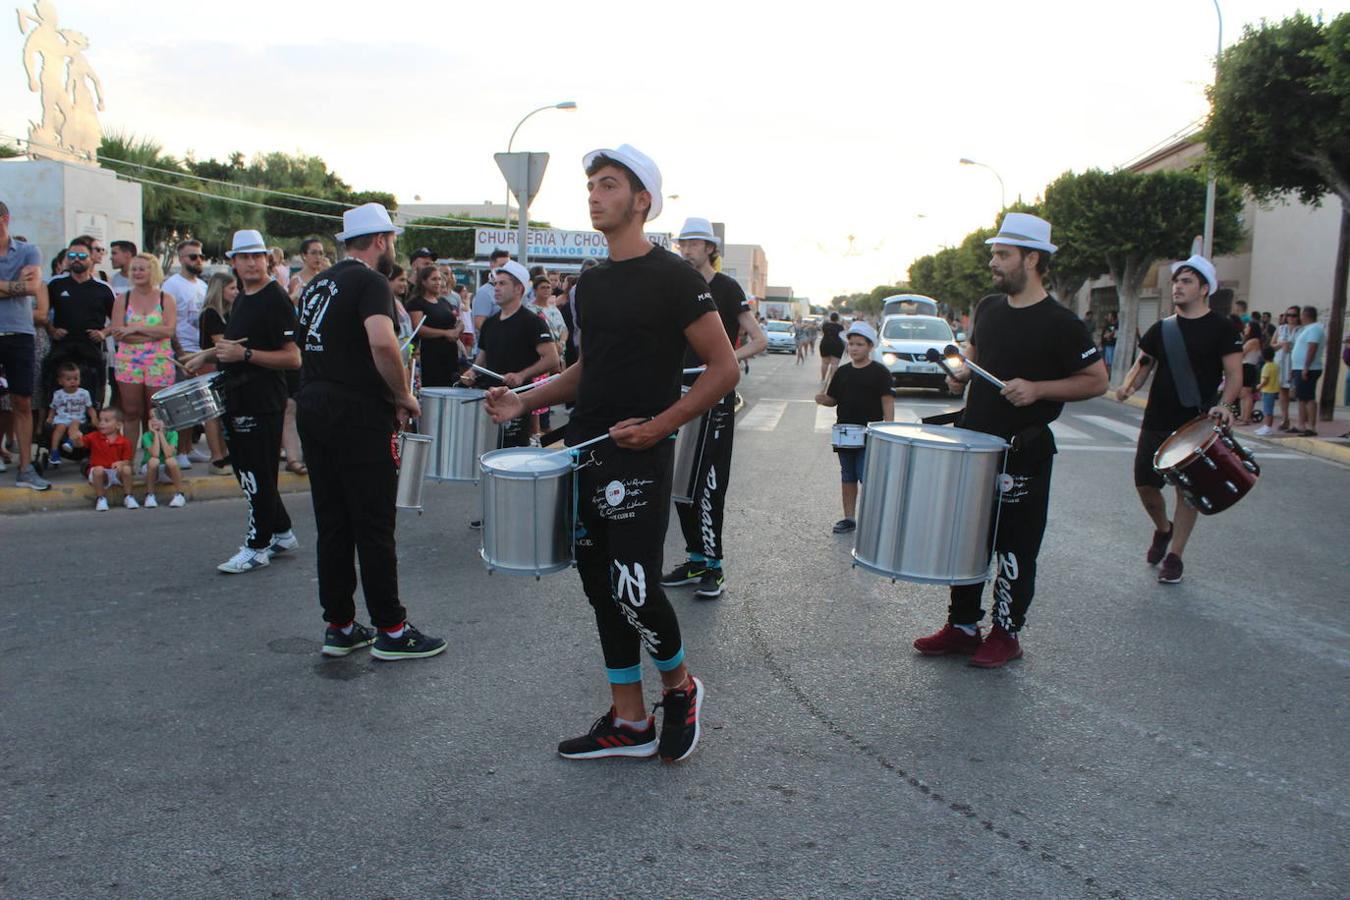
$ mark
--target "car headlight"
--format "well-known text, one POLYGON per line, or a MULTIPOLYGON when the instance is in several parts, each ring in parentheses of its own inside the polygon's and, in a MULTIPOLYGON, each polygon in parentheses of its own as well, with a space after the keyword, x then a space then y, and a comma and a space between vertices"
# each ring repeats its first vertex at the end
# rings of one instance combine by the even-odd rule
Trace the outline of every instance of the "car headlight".
POLYGON ((888 366, 894 365, 898 360, 898 355, 888 352, 882 355, 882 359, 885 365, 888 366))

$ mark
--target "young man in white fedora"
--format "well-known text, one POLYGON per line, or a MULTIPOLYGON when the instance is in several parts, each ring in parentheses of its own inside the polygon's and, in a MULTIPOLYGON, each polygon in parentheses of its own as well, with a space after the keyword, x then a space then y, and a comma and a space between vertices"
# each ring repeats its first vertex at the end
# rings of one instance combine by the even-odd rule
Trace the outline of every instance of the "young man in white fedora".
POLYGON ((419 404, 410 391, 398 338, 393 292, 386 275, 393 271, 396 236, 400 233, 381 204, 369 203, 344 212, 344 230, 336 235, 348 257, 313 277, 301 295, 300 336, 303 357, 302 386, 297 399, 297 425, 308 469, 317 531, 316 555, 320 601, 326 626, 322 655, 339 658, 373 644, 371 655, 386 661, 433 657, 445 650, 445 640, 425 635, 409 623, 399 595, 395 535, 397 474, 390 443, 400 424, 420 414, 419 404), (354 594, 357 586, 355 558, 361 561, 360 579, 373 630, 356 622, 354 594))
MULTIPOLYGON (((694 595, 701 599, 717 599, 725 590, 723 527, 725 501, 730 476, 735 418, 735 390, 727 393, 709 412, 694 478, 692 502, 675 504, 688 558, 661 578, 663 588, 698 583, 694 595)), ((767 347, 767 341, 738 282, 715 268, 720 254, 720 242, 707 218, 689 218, 683 225, 678 240, 680 254, 708 283, 721 323, 733 348, 743 331, 747 341, 734 351, 738 363, 759 354, 767 347)), ((691 348, 685 353, 685 368, 701 367, 702 361, 691 348)), ((687 375, 684 383, 692 386, 698 375, 687 375)))
POLYGON ((278 466, 287 393, 284 371, 298 369, 302 361, 295 337, 296 325, 294 310, 284 288, 273 280, 268 248, 258 230, 236 231, 228 256, 241 286, 223 335, 211 349, 193 354, 185 365, 193 372, 205 363, 217 363, 225 402, 223 429, 236 477, 249 503, 249 521, 245 543, 233 557, 216 567, 225 574, 239 574, 269 565, 272 555, 295 549, 298 544, 277 487, 278 466))
MULTIPOLYGON (((959 426, 995 435, 1010 442, 1006 472, 1000 479, 1001 506, 992 540, 995 567, 991 632, 982 640, 979 624, 986 611, 980 607, 984 584, 952 586, 947 623, 940 630, 913 643, 922 655, 970 654, 973 667, 997 668, 1024 655, 1018 636, 1034 594, 1037 559, 1046 524, 1055 443, 1049 425, 1061 414, 1064 403, 1103 395, 1109 382, 1103 361, 1082 320, 1048 295, 1043 283, 1054 251, 1050 223, 1027 213, 1007 213, 997 235, 985 242, 991 246, 990 270, 997 293, 986 296, 977 304, 966 356, 1006 384, 1001 390, 964 368, 956 370, 960 381, 970 383, 959 426)), ((960 386, 949 378, 953 391, 960 386)))
POLYGON ((582 274, 576 286, 577 322, 581 335, 580 359, 557 379, 520 396, 498 387, 489 391, 488 408, 496 421, 506 421, 530 409, 576 400, 566 435, 569 446, 606 435, 610 439, 585 449, 586 463, 577 470, 578 524, 575 556, 583 588, 594 610, 612 703, 586 734, 559 743, 558 752, 567 759, 659 756, 669 763, 687 758, 698 744, 705 690, 701 680, 690 675, 677 617, 659 582, 670 505, 674 434, 680 426, 718 403, 738 382, 739 370, 706 281, 678 256, 650 244, 642 225, 660 213, 662 200, 660 171, 649 157, 627 144, 584 156, 591 222, 608 239, 609 259, 582 274), (663 720, 658 741, 654 719, 647 713, 642 684, 641 651, 645 648, 659 672, 663 687, 663 720), (682 397, 680 383, 686 344, 706 363, 706 371, 682 397))

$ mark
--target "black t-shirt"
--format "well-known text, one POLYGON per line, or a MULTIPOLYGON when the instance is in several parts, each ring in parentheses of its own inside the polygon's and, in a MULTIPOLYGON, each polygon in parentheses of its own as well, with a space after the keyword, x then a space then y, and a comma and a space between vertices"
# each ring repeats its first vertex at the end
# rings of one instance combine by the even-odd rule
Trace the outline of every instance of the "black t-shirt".
MULTIPOLYGON (((1064 379, 1101 359, 1085 324, 1068 309, 1049 296, 1028 307, 1014 308, 1003 293, 985 296, 977 305, 971 342, 976 349, 976 364, 1004 382, 1017 377, 1035 382, 1064 379)), ((1006 400, 992 384, 976 375, 971 382, 966 405, 959 425, 1009 439, 1037 425, 1047 425, 1061 415, 1063 402, 1044 400, 1019 408, 1006 400)), ((1046 431, 1041 437, 1046 455, 1054 452, 1053 440, 1046 431)))
POLYGON ((224 334, 226 324, 226 320, 212 308, 208 307, 203 310, 199 319, 199 344, 203 350, 214 347, 216 339, 224 334))
MULTIPOLYGON (((422 296, 408 302, 405 307, 410 315, 415 312, 421 313, 425 318, 424 327, 446 330, 454 329, 458 322, 458 307, 445 298, 429 299, 422 296)), ((424 331, 420 331, 417 338, 424 365, 455 367, 458 362, 458 342, 449 338, 427 336, 424 331)))
MULTIPOLYGON (((297 325, 292 304, 287 293, 272 279, 255 294, 240 293, 235 300, 223 337, 229 340, 248 338, 244 348, 255 352, 280 350, 287 344, 295 342, 297 325)), ((251 415, 284 411, 287 395, 285 372, 243 361, 219 366, 225 374, 224 382, 227 411, 232 415, 251 415)))
POLYGON ((843 341, 841 336, 844 330, 844 326, 838 322, 832 321, 827 321, 821 327, 821 348, 828 348, 843 349, 843 341))
POLYGON ((837 369, 825 393, 837 401, 836 422, 842 424, 857 424, 862 425, 882 420, 884 414, 882 397, 894 396, 891 374, 883 365, 871 360, 866 366, 859 368, 849 362, 842 365, 837 369))
POLYGON ((581 335, 582 373, 568 434, 569 443, 594 437, 625 418, 655 416, 679 400, 682 364, 687 345, 684 330, 703 315, 718 311, 706 280, 685 261, 671 252, 656 247, 642 256, 620 261, 608 259, 583 273, 577 283, 575 314, 581 335))
POLYGON ((1164 344, 1161 321, 1154 323, 1140 340, 1140 351, 1158 362, 1150 389, 1143 424, 1145 429, 1171 431, 1209 410, 1223 375, 1223 357, 1231 353, 1240 353, 1242 343, 1239 331, 1228 317, 1211 310, 1199 318, 1177 317, 1189 360, 1205 409, 1182 407, 1172 375, 1172 370, 1164 344))
MULTIPOLYGON (((484 321, 477 339, 476 349, 484 354, 484 367, 503 375, 524 370, 540 360, 538 345, 553 342, 552 334, 544 318, 521 305, 509 318, 502 319, 500 308, 484 321)), ((475 387, 485 387, 496 384, 497 380, 480 373, 475 374, 475 387)))
POLYGON ((112 313, 115 295, 107 284, 94 278, 79 282, 69 275, 62 275, 49 282, 47 287, 50 303, 50 320, 53 327, 67 330, 70 334, 63 340, 89 343, 86 331, 103 329, 112 313))
POLYGON ((302 384, 307 389, 312 383, 320 390, 332 390, 374 402, 371 408, 380 412, 381 423, 393 414, 393 404, 387 387, 374 362, 365 325, 367 318, 379 315, 386 316, 396 331, 398 324, 389 280, 359 260, 350 258, 338 263, 311 279, 302 292, 299 337, 303 357, 302 384))
MULTIPOLYGON (((718 271, 709 282, 708 287, 716 305, 718 314, 729 341, 734 347, 740 331, 739 316, 751 309, 745 294, 738 281, 718 271)), ((690 346, 685 352, 684 367, 689 368, 704 365, 702 361, 690 346)), ((698 376, 690 376, 689 383, 698 376)))

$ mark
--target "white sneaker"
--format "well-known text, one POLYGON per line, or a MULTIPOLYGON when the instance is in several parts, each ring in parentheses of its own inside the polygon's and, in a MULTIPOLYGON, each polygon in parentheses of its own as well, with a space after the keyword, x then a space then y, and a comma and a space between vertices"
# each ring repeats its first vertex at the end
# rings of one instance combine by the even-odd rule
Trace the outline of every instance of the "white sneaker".
POLYGON ((108 501, 106 497, 100 497, 96 499, 95 511, 109 511, 109 506, 108 501))
POLYGON ((256 551, 244 546, 232 557, 225 562, 218 565, 218 570, 224 573, 233 574, 241 573, 269 565, 270 557, 267 550, 256 551))
POLYGON ((1274 433, 1274 429, 1267 425, 1263 425, 1255 430, 1254 434, 1262 436, 1270 435, 1274 433))
POLYGON ((194 463, 207 463, 212 461, 211 454, 207 451, 198 448, 192 450, 188 455, 188 459, 194 463))
POLYGON ((129 510, 137 510, 141 505, 136 501, 134 497, 129 494, 124 498, 124 506, 129 510))
POLYGON ((298 546, 298 540, 291 529, 286 532, 275 534, 268 549, 269 555, 274 555, 296 549, 298 546))
POLYGON ((181 470, 187 470, 192 468, 192 462, 188 455, 183 453, 177 455, 176 460, 181 470))
POLYGON ((184 495, 180 493, 176 493, 168 505, 172 508, 180 508, 184 506, 186 502, 184 495))
POLYGON ((156 496, 153 492, 148 492, 143 503, 144 508, 157 508, 158 505, 156 496))

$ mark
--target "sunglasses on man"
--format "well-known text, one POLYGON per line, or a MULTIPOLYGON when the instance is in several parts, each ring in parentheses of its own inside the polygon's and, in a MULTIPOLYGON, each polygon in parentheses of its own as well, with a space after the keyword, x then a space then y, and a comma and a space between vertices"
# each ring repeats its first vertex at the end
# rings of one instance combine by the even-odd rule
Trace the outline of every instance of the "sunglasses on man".
POLYGON ((66 255, 67 259, 76 260, 84 260, 90 258, 90 253, 86 252, 68 251, 66 255))
POLYGON ((183 254, 183 258, 189 260, 199 260, 204 258, 202 253, 192 253, 190 254, 183 254))

